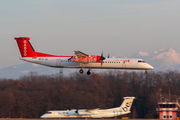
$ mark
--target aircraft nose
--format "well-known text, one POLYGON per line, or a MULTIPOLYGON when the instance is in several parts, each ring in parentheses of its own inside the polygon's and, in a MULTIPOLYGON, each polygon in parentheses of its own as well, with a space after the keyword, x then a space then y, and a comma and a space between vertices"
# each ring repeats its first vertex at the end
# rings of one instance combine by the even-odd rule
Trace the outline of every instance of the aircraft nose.
POLYGON ((40 118, 44 118, 45 117, 44 113, 41 117, 40 115, 40 118))
POLYGON ((154 69, 154 67, 149 64, 148 65, 148 69, 154 69))

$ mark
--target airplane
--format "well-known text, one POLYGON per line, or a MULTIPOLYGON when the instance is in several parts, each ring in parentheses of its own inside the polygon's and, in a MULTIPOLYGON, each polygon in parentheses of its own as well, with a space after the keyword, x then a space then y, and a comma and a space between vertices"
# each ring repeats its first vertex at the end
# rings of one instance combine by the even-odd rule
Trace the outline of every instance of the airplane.
POLYGON ((35 51, 30 42, 30 38, 28 37, 16 37, 13 39, 15 39, 19 48, 21 54, 21 58, 20 59, 25 61, 34 63, 51 67, 62 68, 80 68, 79 72, 82 74, 84 72, 83 68, 88 68, 87 75, 89 75, 91 74, 90 70, 93 69, 128 69, 141 70, 145 70, 146 75, 147 74, 147 70, 151 70, 154 69, 151 65, 145 62, 144 60, 140 59, 120 58, 105 58, 102 52, 101 56, 97 55, 89 55, 77 50, 75 51, 74 56, 60 56, 48 54, 37 52, 35 51))
POLYGON ((52 119, 53 118, 107 118, 114 117, 130 113, 132 112, 130 111, 133 101, 136 98, 134 97, 124 97, 124 100, 120 107, 113 108, 107 109, 101 109, 97 108, 93 109, 79 109, 63 110, 51 110, 39 117, 42 118, 46 119, 50 118, 52 119))

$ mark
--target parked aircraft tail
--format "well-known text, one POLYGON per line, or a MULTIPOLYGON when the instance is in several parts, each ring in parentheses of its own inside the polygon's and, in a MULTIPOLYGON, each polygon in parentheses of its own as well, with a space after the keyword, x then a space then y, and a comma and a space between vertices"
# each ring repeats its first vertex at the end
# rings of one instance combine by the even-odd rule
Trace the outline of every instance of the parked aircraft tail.
POLYGON ((124 100, 120 107, 124 112, 130 112, 131 107, 134 99, 136 98, 134 97, 124 97, 124 100))

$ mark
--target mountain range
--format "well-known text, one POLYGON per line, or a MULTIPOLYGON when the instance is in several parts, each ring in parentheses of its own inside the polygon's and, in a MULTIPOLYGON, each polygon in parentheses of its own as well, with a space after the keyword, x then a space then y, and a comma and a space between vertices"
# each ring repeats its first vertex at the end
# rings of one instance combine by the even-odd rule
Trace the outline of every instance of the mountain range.
MULTIPOLYGON (((180 53, 179 53, 170 47, 165 47, 165 48, 155 51, 151 53, 144 52, 140 51, 129 56, 128 58, 140 58, 144 60, 148 63, 153 66, 155 71, 161 71, 172 70, 176 70, 180 71, 180 53)), ((71 74, 80 71, 77 69, 62 69, 48 67, 27 62, 23 64, 13 65, 8 67, 0 68, 0 78, 12 79, 16 79, 22 76, 30 74, 30 72, 36 72, 39 74, 43 74, 47 75, 54 74, 58 74, 63 72, 63 75, 69 75, 71 74)), ((125 57, 125 56, 118 55, 116 56, 112 56, 116 58, 125 57)), ((93 70, 97 72, 99 71, 97 70, 93 70)))
POLYGON ((179 53, 170 47, 166 47, 157 51, 155 51, 151 53, 143 52, 139 51, 138 53, 135 53, 130 56, 132 58, 141 58, 146 61, 154 67, 154 70, 159 71, 174 70, 178 70, 179 72, 180 68, 180 53, 179 53))

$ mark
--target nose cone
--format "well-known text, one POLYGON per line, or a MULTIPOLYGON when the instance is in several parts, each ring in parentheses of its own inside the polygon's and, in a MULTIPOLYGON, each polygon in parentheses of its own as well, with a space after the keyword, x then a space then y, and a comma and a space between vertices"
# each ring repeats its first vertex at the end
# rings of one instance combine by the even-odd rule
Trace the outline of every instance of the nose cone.
POLYGON ((40 118, 45 118, 42 116, 44 115, 40 116, 40 118))
POLYGON ((147 64, 147 69, 152 70, 155 68, 149 64, 147 64))
POLYGON ((40 116, 40 118, 46 118, 47 117, 46 114, 42 114, 44 115, 40 116))

